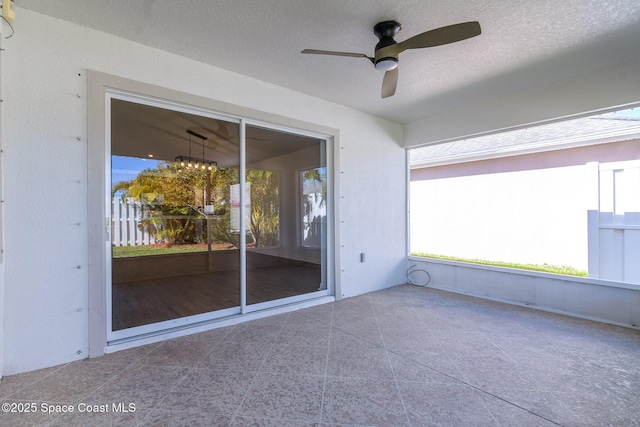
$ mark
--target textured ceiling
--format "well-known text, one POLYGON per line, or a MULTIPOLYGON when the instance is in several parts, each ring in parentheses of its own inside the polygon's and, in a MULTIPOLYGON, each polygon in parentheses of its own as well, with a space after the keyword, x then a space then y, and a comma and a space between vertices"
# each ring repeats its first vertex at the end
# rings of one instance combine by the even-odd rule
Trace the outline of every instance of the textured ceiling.
POLYGON ((475 1, 461 0, 334 0, 312 1, 290 0, 183 0, 179 1, 159 0, 129 1, 111 0, 16 0, 17 6, 80 24, 291 89, 404 123, 476 102, 603 68, 612 63, 620 63, 640 58, 640 0, 479 0, 475 1), (379 98, 383 73, 375 70, 370 62, 364 59, 299 54, 304 48, 357 52, 372 55, 377 39, 371 30, 378 21, 397 19, 403 26, 395 40, 401 41, 424 31, 447 25, 474 20, 479 21, 483 32, 480 36, 454 44, 404 52, 400 57, 400 78, 396 95, 386 99, 379 98))

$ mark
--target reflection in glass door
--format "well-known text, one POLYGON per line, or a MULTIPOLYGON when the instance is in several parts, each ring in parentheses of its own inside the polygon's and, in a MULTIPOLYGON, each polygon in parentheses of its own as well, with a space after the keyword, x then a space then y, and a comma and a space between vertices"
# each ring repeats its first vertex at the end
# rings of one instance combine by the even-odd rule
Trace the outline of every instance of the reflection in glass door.
POLYGON ((327 289, 326 273, 327 269, 326 255, 327 239, 326 223, 327 209, 326 140, 253 126, 247 126, 246 155, 247 160, 246 175, 247 236, 246 241, 246 282, 247 304, 262 307, 261 303, 305 296, 327 289))
POLYGON ((111 92, 109 99, 110 177, 107 192, 107 214, 110 218, 107 303, 108 319, 107 341, 111 342, 304 300, 329 295, 328 232, 331 197, 327 169, 327 141, 321 137, 279 130, 177 105, 111 92))
POLYGON ((147 332, 144 326, 165 322, 164 328, 176 326, 175 319, 202 320, 203 315, 212 312, 240 312, 240 281, 238 235, 233 232, 231 224, 231 189, 238 184, 239 168, 238 124, 217 119, 193 115, 117 99, 111 99, 111 267, 111 332, 135 328, 136 334, 147 332), (163 126, 171 121, 180 123, 180 131, 164 132, 163 126))

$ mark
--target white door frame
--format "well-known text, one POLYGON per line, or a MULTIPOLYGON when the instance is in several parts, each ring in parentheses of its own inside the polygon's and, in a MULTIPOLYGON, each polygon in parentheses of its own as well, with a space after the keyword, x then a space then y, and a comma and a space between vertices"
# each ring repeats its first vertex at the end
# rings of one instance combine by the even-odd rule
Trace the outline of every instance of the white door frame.
MULTIPOLYGON (((264 310, 273 310, 285 304, 308 304, 311 298, 335 298, 339 293, 339 284, 335 273, 338 257, 336 229, 337 211, 335 202, 337 183, 337 152, 332 146, 338 143, 339 134, 338 130, 192 95, 128 80, 98 72, 89 71, 89 216, 90 220, 89 229, 89 357, 96 357, 108 352, 108 345, 131 340, 138 340, 142 345, 149 336, 170 337, 174 331, 184 330, 188 326, 210 324, 212 329, 217 326, 213 323, 218 319, 264 310), (249 124, 326 140, 328 171, 328 236, 327 261, 328 283, 327 290, 249 306, 244 298, 239 308, 235 308, 118 331, 111 331, 111 302, 110 297, 111 278, 110 205, 106 200, 111 191, 110 174, 110 100, 115 98, 180 111, 221 119, 241 124, 241 179, 244 173, 244 127, 249 124), (100 187, 100 194, 95 194, 100 187)), ((246 258, 241 259, 241 277, 242 295, 246 293, 246 258)), ((244 180, 240 179, 240 195, 244 195, 244 180)), ((241 255, 246 246, 241 241, 241 255)), ((244 221, 244 214, 239 216, 244 221)))

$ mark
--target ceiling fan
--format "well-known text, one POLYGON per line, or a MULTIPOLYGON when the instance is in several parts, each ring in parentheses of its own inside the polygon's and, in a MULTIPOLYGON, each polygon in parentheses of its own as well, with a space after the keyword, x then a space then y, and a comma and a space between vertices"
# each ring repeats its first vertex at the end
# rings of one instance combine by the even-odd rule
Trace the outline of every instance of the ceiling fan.
POLYGON ((392 38, 400 31, 401 25, 395 20, 381 22, 375 25, 373 31, 380 41, 376 44, 374 57, 359 53, 305 49, 301 53, 365 58, 371 61, 378 70, 386 71, 383 79, 381 95, 385 98, 394 95, 398 79, 398 60, 399 54, 408 49, 414 49, 432 47, 460 41, 477 36, 481 34, 480 24, 476 21, 466 22, 447 26, 424 32, 399 43, 392 38))

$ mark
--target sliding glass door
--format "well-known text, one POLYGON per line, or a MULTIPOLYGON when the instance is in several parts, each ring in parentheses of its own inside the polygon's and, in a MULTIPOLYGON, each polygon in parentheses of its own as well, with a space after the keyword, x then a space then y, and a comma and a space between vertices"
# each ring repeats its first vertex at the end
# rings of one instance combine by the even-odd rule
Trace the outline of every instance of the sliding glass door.
POLYGON ((231 226, 231 188, 238 184, 240 147, 238 139, 238 124, 218 118, 199 115, 113 98, 111 104, 111 331, 118 335, 116 331, 129 330, 126 334, 146 332, 179 324, 175 319, 204 320, 210 312, 232 314, 240 311, 240 279, 238 239, 231 226))
POLYGON ((247 260, 246 277, 247 303, 258 308, 265 306, 265 302, 284 299, 293 300, 300 296, 326 290, 326 244, 327 240, 326 223, 327 215, 326 140, 254 126, 247 126, 246 151, 246 183, 249 199, 246 253, 247 260))
POLYGON ((108 342, 151 333, 191 325, 329 294, 327 253, 330 186, 328 182, 327 143, 324 138, 290 132, 256 123, 246 125, 242 119, 118 93, 109 96, 108 123, 109 159, 111 164, 107 191, 110 243, 107 298, 108 308, 108 342))

